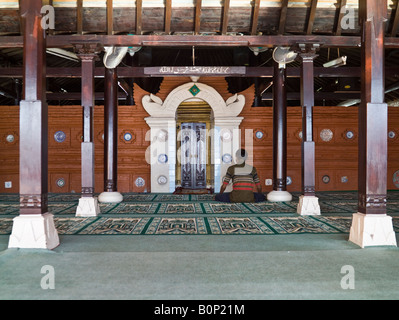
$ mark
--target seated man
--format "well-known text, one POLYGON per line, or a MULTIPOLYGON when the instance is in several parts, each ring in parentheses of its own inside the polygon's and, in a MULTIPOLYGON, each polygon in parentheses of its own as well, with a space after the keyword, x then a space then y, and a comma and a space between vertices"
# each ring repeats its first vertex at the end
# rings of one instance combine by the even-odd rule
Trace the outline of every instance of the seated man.
POLYGON ((265 196, 261 193, 262 189, 259 178, 257 174, 256 168, 253 167, 245 163, 248 155, 245 149, 239 149, 236 153, 236 164, 229 167, 223 180, 223 183, 219 194, 215 198, 216 201, 227 202, 256 202, 265 201, 265 196), (233 191, 230 193, 223 193, 232 178, 233 184, 233 191), (258 193, 254 193, 253 190, 254 185, 256 185, 258 193))

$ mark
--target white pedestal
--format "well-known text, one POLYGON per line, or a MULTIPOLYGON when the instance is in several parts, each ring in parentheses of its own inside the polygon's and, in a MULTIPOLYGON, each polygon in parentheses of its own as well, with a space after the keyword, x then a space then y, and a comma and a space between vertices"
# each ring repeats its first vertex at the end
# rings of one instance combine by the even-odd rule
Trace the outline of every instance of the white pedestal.
POLYGON ((76 216, 79 217, 91 217, 96 216, 101 212, 97 197, 82 197, 79 199, 79 203, 76 212, 76 216))
POLYGON ((292 200, 292 196, 289 192, 285 191, 279 191, 273 190, 267 194, 267 200, 273 202, 288 202, 292 200))
POLYGON ((123 201, 123 197, 122 194, 116 191, 114 192, 104 192, 99 195, 98 200, 99 202, 104 203, 119 203, 123 201))
POLYGON ((314 196, 307 196, 301 195, 299 198, 299 202, 297 208, 297 213, 301 215, 320 215, 320 208, 318 200, 318 198, 314 196))
POLYGON ((54 224, 53 215, 49 213, 43 214, 28 214, 16 216, 13 220, 12 234, 10 235, 8 248, 26 248, 49 249, 53 249, 59 245, 59 239, 57 231, 54 224))
POLYGON ((357 213, 353 214, 352 223, 350 230, 349 242, 350 241, 358 245, 362 248, 369 246, 397 246, 395 233, 393 229, 392 219, 393 218, 385 214, 370 214, 357 213))

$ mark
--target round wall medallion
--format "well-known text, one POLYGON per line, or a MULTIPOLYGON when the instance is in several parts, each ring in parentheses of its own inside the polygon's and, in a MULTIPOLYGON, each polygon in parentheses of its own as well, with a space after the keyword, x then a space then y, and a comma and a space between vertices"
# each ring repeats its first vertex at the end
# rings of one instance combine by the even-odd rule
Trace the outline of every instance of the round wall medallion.
POLYGON ((143 187, 145 185, 145 181, 142 177, 138 177, 135 181, 136 188, 137 187, 143 187))
POLYGON ((298 134, 299 139, 302 140, 303 136, 303 135, 302 131, 299 131, 298 134))
POLYGON ((229 154, 224 154, 222 157, 222 161, 225 163, 231 163, 232 161, 232 156, 229 154))
POLYGON ((56 182, 57 186, 61 188, 65 186, 65 180, 62 178, 60 178, 56 180, 56 182))
POLYGON ((54 134, 54 138, 56 142, 60 143, 64 142, 66 138, 66 134, 62 131, 58 131, 54 134))
POLYGON ((166 176, 162 175, 160 175, 157 179, 158 184, 160 185, 164 185, 166 184, 168 180, 166 176))
POLYGON ((123 137, 125 141, 131 141, 133 137, 131 133, 130 132, 126 132, 128 133, 125 133, 123 137))
POLYGON ((353 139, 354 137, 354 133, 352 131, 348 130, 349 131, 346 131, 345 135, 347 139, 353 139))
POLYGON ((158 162, 161 163, 167 163, 168 159, 168 156, 165 154, 160 154, 158 157, 158 162))
POLYGON ((292 178, 289 176, 287 176, 286 179, 286 183, 287 185, 291 185, 292 183, 292 178))
POLYGON ((323 141, 327 142, 332 140, 333 136, 333 132, 329 129, 322 129, 320 133, 320 137, 323 141))
POLYGON ((258 139, 262 139, 264 135, 264 133, 262 131, 258 130, 257 132, 256 130, 255 137, 258 139))
POLYGON ((390 139, 394 139, 396 136, 396 135, 395 131, 389 131, 388 136, 390 139))
POLYGON ((396 188, 399 188, 399 170, 395 171, 397 172, 394 172, 393 176, 392 180, 393 178, 393 182, 396 188))
POLYGON ((347 176, 342 176, 341 179, 341 183, 347 183, 349 180, 347 176))
POLYGON ((323 183, 328 184, 330 181, 330 177, 328 175, 324 175, 322 178, 323 183))
POLYGON ((14 135, 10 134, 6 136, 6 141, 10 143, 14 142, 15 138, 14 135))

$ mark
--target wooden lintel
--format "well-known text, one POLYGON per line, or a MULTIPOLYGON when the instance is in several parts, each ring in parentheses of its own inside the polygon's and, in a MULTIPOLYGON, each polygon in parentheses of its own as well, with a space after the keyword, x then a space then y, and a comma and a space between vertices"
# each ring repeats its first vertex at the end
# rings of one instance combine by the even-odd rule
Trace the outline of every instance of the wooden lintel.
MULTIPOLYGON (((334 68, 314 67, 314 77, 323 77, 327 78, 331 77, 346 78, 357 78, 361 76, 361 71, 360 67, 346 67, 334 68)), ((71 68, 63 67, 47 67, 46 78, 81 78, 81 67, 75 67, 71 68)), ((257 77, 269 78, 273 77, 273 67, 245 67, 245 73, 239 73, 235 72, 222 75, 226 77, 232 76, 257 77)), ((118 67, 118 78, 150 77, 155 76, 148 71, 153 67, 118 67)), ((0 78, 22 78, 23 72, 23 67, 13 67, 11 68, 0 68, 0 78)), ((287 67, 287 77, 290 78, 294 77, 299 79, 300 75, 300 67, 287 67)), ((386 77, 399 77, 399 67, 390 67, 385 70, 386 77)), ((166 73, 162 75, 157 75, 158 77, 171 76, 190 76, 194 75, 207 76, 208 74, 189 73, 181 74, 166 73)), ((104 67, 95 67, 95 78, 104 78, 104 67)))

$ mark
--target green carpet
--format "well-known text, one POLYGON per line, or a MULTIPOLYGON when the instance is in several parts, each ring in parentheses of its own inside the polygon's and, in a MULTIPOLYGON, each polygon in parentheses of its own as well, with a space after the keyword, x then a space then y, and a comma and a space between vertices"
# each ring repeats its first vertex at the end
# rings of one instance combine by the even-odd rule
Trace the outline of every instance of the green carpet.
MULTIPOLYGON (((49 194, 49 212, 53 213, 57 230, 60 235, 192 235, 250 235, 261 234, 265 235, 286 234, 326 234, 349 233, 353 213, 357 212, 357 192, 319 192, 318 195, 322 216, 297 216, 296 211, 299 193, 293 193, 293 201, 289 202, 272 203, 267 201, 259 203, 222 203, 214 201, 214 195, 206 194, 197 195, 181 194, 124 194, 124 202, 116 204, 100 204, 101 212, 100 216, 87 218, 75 217, 79 194, 49 194)), ((13 217, 19 214, 18 194, 0 194, 0 234, 7 235, 11 233, 13 217)), ((399 232, 399 191, 389 191, 388 196, 387 213, 393 216, 393 223, 395 232, 399 232)))

